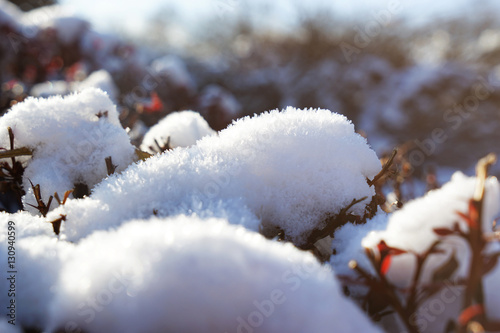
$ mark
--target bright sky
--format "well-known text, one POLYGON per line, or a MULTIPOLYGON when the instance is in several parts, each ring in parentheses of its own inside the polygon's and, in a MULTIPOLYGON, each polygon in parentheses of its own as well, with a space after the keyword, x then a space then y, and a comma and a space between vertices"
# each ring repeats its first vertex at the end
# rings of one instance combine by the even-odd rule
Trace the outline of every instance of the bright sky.
POLYGON ((175 8, 176 18, 188 26, 194 24, 201 18, 207 16, 216 16, 223 20, 240 12, 246 13, 248 6, 264 8, 262 21, 266 24, 281 25, 296 17, 295 4, 300 4, 308 9, 323 6, 330 8, 343 17, 350 17, 354 16, 370 18, 373 13, 387 8, 392 1, 401 4, 401 11, 398 15, 418 21, 432 20, 437 16, 453 15, 459 11, 470 12, 490 2, 500 9, 498 1, 492 0, 310 0, 306 1, 296 0, 105 0, 60 0, 60 3, 70 6, 79 15, 91 21, 97 30, 108 31, 118 27, 130 33, 135 34, 144 28, 151 17, 158 13, 161 8, 175 8))

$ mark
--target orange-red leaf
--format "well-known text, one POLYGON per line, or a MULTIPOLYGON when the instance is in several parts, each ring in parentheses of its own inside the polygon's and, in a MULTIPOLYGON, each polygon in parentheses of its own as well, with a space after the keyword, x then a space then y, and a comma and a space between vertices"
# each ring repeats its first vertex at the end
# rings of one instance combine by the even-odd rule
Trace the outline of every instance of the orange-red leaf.
POLYGON ((144 111, 147 113, 152 113, 157 112, 163 110, 163 104, 156 92, 152 92, 151 97, 151 103, 147 105, 144 106, 144 111))
POLYGON ((387 255, 382 261, 380 271, 382 275, 386 275, 390 267, 392 259, 391 260, 392 256, 391 255, 387 255))
POLYGON ((482 304, 475 304, 463 310, 459 317, 458 321, 459 321, 460 325, 465 326, 469 322, 475 317, 479 315, 484 313, 484 308, 482 304))
POLYGON ((393 247, 387 245, 384 240, 381 240, 379 244, 377 245, 377 249, 378 249, 381 256, 383 258, 388 255, 398 255, 403 254, 408 252, 405 250, 393 247))

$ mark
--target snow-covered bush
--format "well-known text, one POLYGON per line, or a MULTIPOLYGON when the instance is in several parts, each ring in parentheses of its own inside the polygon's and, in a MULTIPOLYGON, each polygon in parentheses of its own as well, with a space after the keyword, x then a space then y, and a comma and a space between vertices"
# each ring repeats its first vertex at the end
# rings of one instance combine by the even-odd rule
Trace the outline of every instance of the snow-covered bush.
MULTIPOLYGON (((466 242, 458 237, 448 237, 443 239, 433 230, 446 228, 453 229, 455 223, 459 222, 462 227, 467 227, 457 214, 457 212, 467 213, 469 201, 473 196, 477 180, 475 177, 467 177, 458 171, 452 178, 450 182, 446 184, 440 189, 430 192, 422 198, 416 199, 408 203, 400 210, 394 213, 389 219, 386 230, 372 232, 363 239, 362 246, 368 248, 376 248, 382 239, 389 246, 406 250, 415 253, 422 254, 430 248, 436 241, 440 240, 439 247, 444 253, 436 253, 428 259, 421 278, 421 283, 431 283, 433 272, 454 254, 459 265, 453 277, 459 277, 463 278, 467 276, 468 263, 470 259, 470 254, 466 242)), ((492 228, 492 222, 500 212, 500 186, 496 178, 490 178, 486 185, 486 196, 483 211, 482 227, 484 232, 490 232, 492 228)), ((404 254, 395 259, 388 271, 388 275, 394 283, 402 287, 410 286, 414 272, 414 259, 411 254, 404 254)))
POLYGON ((50 30, 55 33, 58 40, 67 45, 74 45, 78 40, 79 36, 89 28, 90 24, 85 20, 74 16, 66 7, 58 5, 52 5, 34 9, 22 15, 20 20, 23 25, 23 30, 28 33, 31 37, 38 33, 50 30))
POLYGON ((104 92, 97 89, 89 89, 82 92, 64 97, 51 97, 47 99, 30 98, 13 106, 11 110, 0 119, 0 146, 6 149, 10 148, 8 127, 12 128, 14 148, 28 148, 32 153, 32 158, 24 158, 26 168, 22 177, 23 188, 26 193, 23 201, 27 205, 38 206, 31 184, 40 186, 41 198, 46 203, 56 191, 62 196, 66 191, 74 189, 76 184, 81 184, 89 189, 106 177, 108 173, 106 158, 111 157, 112 164, 116 166, 118 171, 124 170, 133 160, 134 151, 126 132, 120 125, 116 108, 104 92))
POLYGON ((107 93, 107 94, 112 101, 116 103, 118 96, 118 90, 110 74, 105 70, 100 70, 92 73, 86 78, 80 82, 74 82, 73 87, 72 86, 73 91, 82 91, 87 88, 97 88, 107 93))
POLYGON ((87 88, 97 88, 107 93, 108 97, 114 102, 117 100, 118 92, 116 85, 115 85, 111 76, 106 70, 100 70, 94 72, 82 81, 68 82, 64 80, 49 81, 41 83, 35 84, 32 88, 30 92, 31 95, 37 97, 42 97, 46 98, 51 96, 60 95, 64 96, 72 92, 80 92, 87 88))
POLYGON ((86 332, 181 332, 237 332, 241 331, 276 332, 329 332, 333 329, 344 332, 374 332, 378 331, 351 302, 345 298, 331 271, 320 265, 312 255, 298 250, 290 244, 282 244, 267 240, 259 235, 239 227, 229 226, 224 220, 202 220, 180 216, 169 220, 133 221, 115 231, 95 233, 79 243, 67 259, 61 271, 50 313, 50 329, 74 330, 78 328, 86 332))
POLYGON ((216 132, 210 128, 208 124, 199 113, 192 111, 183 111, 181 112, 175 112, 168 115, 148 130, 143 139, 141 146, 142 150, 153 154, 159 152, 172 148, 181 147, 187 147, 193 145, 201 138, 210 135, 214 135, 216 132))
MULTIPOLYGON (((85 236, 95 229, 105 229, 116 226, 129 219, 146 217, 153 214, 168 215, 185 212, 206 212, 216 204, 225 208, 238 206, 245 211, 250 210, 262 223, 264 233, 271 237, 280 232, 285 239, 300 245, 307 244, 310 234, 327 226, 327 219, 332 218, 348 207, 353 215, 362 216, 375 193, 366 180, 375 176, 381 167, 376 155, 368 146, 365 139, 354 132, 354 126, 344 117, 326 110, 301 110, 289 108, 280 112, 276 110, 253 117, 240 119, 217 136, 205 137, 192 147, 175 149, 165 154, 153 157, 140 164, 132 166, 119 176, 110 177, 95 188, 92 197, 82 200, 69 202, 51 215, 55 219, 61 214, 67 217, 62 235, 71 241, 85 236), (350 207, 355 200, 363 201, 350 207)), ((231 212, 230 222, 238 224, 242 223, 242 219, 231 212)))
MULTIPOLYGON (((452 327, 465 327, 478 317, 485 329, 497 327, 498 313, 493 295, 497 292, 495 278, 498 274, 495 269, 499 250, 498 238, 494 233, 494 221, 500 212, 500 186, 496 178, 486 178, 487 165, 493 158, 489 156, 478 163, 478 177, 467 177, 458 171, 446 185, 406 204, 403 208, 389 216, 386 227, 384 221, 369 221, 364 227, 346 226, 335 234, 343 239, 332 243, 340 249, 331 260, 332 265, 344 278, 352 295, 361 300, 365 309, 373 316, 380 316, 387 307, 392 307, 407 330, 414 332, 439 332, 452 327), (346 236, 356 243, 345 246, 346 236), (390 295, 385 301, 379 299, 383 295, 390 295), (346 269, 348 259, 354 260, 349 263, 350 271, 346 269)), ((391 331, 398 330, 397 318, 385 319, 385 327, 391 331)))

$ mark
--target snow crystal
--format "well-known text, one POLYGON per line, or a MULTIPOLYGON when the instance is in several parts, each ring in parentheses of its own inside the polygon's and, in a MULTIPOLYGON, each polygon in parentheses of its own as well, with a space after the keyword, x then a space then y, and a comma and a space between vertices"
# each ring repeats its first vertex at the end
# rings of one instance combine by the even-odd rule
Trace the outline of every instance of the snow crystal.
POLYGON ((62 269, 50 315, 51 323, 49 330, 61 329, 97 332, 238 332, 256 329, 260 332, 379 332, 350 300, 345 299, 331 270, 319 264, 311 254, 297 250, 292 245, 270 241, 260 235, 215 219, 205 221, 179 216, 168 220, 132 221, 115 231, 96 233, 80 242, 62 269))
POLYGON ((78 94, 74 94, 64 97, 56 96, 45 99, 28 98, 24 101, 13 106, 9 112, 0 118, 0 147, 9 148, 8 127, 12 127, 15 139, 15 148, 26 147, 33 151, 33 158, 24 160, 28 162, 23 177, 23 187, 27 193, 24 199, 25 203, 36 204, 30 182, 40 185, 43 200, 47 201, 49 196, 57 192, 62 196, 64 192, 73 188, 76 183, 84 183, 90 188, 107 176, 105 158, 111 155, 113 164, 117 166, 117 172, 126 168, 133 160, 134 149, 125 131, 120 125, 116 108, 103 91, 96 89, 88 89, 78 94))
MULTIPOLYGON (((354 132, 354 127, 344 116, 325 110, 301 110, 289 108, 281 112, 276 110, 253 117, 241 119, 215 136, 204 137, 192 148, 180 148, 149 159, 143 163, 132 166, 119 176, 110 178, 96 187, 91 198, 68 203, 53 214, 66 214, 68 219, 64 226, 64 237, 75 240, 86 235, 95 229, 107 229, 129 219, 149 217, 154 211, 167 214, 195 211, 199 213, 219 202, 233 200, 232 208, 238 210, 233 201, 237 199, 242 208, 246 207, 264 223, 266 228, 282 228, 289 239, 300 245, 312 230, 321 227, 326 214, 336 214, 355 199, 367 198, 364 202, 353 206, 352 212, 359 215, 364 213, 365 205, 374 194, 373 188, 368 186, 366 179, 371 178, 380 170, 379 160, 363 138, 354 132)), ((236 220, 231 223, 241 224, 241 220, 236 220)))
POLYGON ((179 147, 187 147, 193 145, 202 137, 215 134, 216 132, 210 128, 208 124, 199 113, 192 111, 183 111, 169 114, 155 125, 149 129, 144 138, 141 145, 141 150, 156 153, 161 148, 157 145, 164 146, 170 139, 169 143, 172 148, 179 147))

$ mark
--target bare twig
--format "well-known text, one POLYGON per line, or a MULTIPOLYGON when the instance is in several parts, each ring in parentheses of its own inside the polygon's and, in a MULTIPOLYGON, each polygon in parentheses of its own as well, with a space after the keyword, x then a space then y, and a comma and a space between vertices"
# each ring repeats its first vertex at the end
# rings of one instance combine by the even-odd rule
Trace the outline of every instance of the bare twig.
POLYGON ((385 164, 380 172, 371 180, 367 180, 369 186, 371 186, 374 184, 385 175, 391 166, 396 156, 398 151, 395 147, 389 159, 385 164))
POLYGON ((112 163, 112 158, 113 157, 109 156, 105 158, 106 168, 107 166, 107 172, 108 176, 113 174, 115 171, 117 167, 117 166, 112 163))

